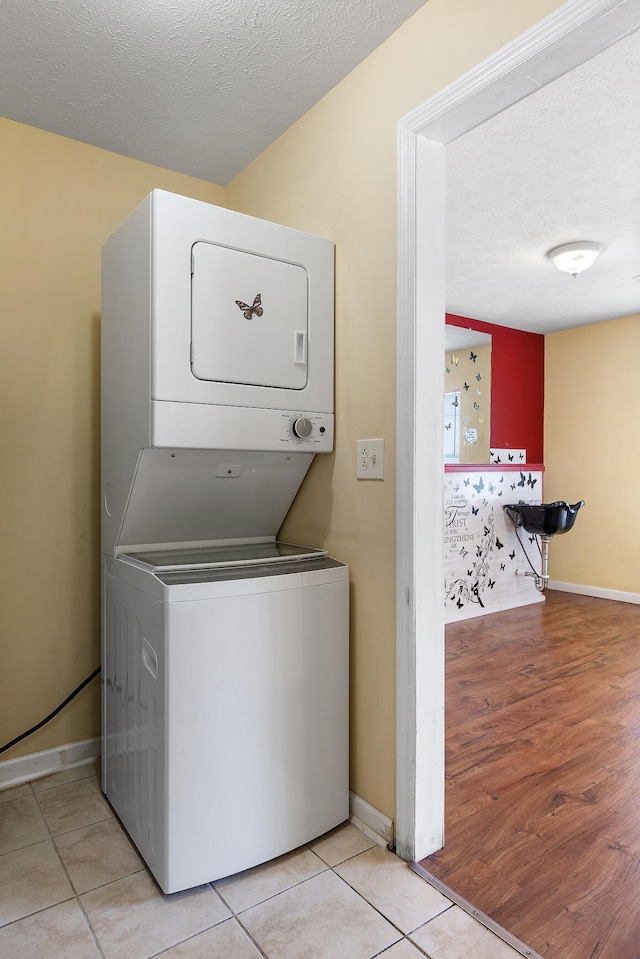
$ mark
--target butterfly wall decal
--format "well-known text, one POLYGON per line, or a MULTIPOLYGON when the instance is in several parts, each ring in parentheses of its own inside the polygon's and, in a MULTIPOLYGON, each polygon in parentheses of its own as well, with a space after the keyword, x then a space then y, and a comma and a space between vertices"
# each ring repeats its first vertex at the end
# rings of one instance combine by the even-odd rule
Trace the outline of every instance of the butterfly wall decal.
POLYGON ((473 507, 473 506, 471 507, 472 513, 473 515, 477 515, 479 511, 479 507, 473 507))
POLYGON ((447 366, 446 369, 446 373, 449 374, 451 373, 451 368, 447 366))
POLYGON ((474 409, 475 410, 479 410, 479 405, 475 400, 473 405, 474 409))
POLYGON ((532 478, 531 474, 530 472, 528 477, 527 484, 527 485, 531 485, 532 490, 535 485, 537 481, 537 478, 532 478))
POLYGON ((502 549, 504 545, 505 544, 501 543, 498 537, 496 537, 496 545, 497 549, 502 549))
POLYGON ((452 424, 451 423, 447 423, 446 425, 445 423, 445 429, 447 430, 451 429, 452 424))
POLYGON ((512 561, 515 557, 515 550, 513 550, 510 554, 509 552, 509 557, 512 561))
POLYGON ((457 366, 459 362, 459 356, 457 356, 452 353, 451 353, 450 357, 452 365, 457 366))
POLYGON ((504 563, 501 563, 500 566, 500 570, 503 571, 505 570, 506 566, 504 563))
POLYGON ((481 476, 479 480, 478 484, 472 484, 477 493, 480 493, 484 488, 484 484, 482 476, 481 476))
POLYGON ((488 579, 488 587, 492 589, 494 588, 495 584, 495 580, 488 579))
POLYGON ((477 354, 474 354, 471 350, 470 355, 470 360, 474 362, 476 362, 477 358, 477 354))
POLYGON ((469 385, 466 381, 464 384, 464 390, 467 391, 470 389, 469 385))
POLYGON ((242 301, 236 300, 236 305, 240 308, 246 320, 251 320, 255 314, 259 318, 263 315, 263 309, 261 303, 261 295, 259 292, 255 297, 252 305, 250 306, 242 301))
POLYGON ((523 487, 525 486, 526 482, 526 478, 524 473, 520 472, 520 479, 517 484, 518 486, 523 487))

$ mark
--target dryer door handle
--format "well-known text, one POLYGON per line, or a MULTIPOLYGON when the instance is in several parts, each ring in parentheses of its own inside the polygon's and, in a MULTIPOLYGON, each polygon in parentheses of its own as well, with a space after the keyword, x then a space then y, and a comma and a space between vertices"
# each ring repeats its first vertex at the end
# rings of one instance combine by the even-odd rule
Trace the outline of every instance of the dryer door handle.
POLYGON ((294 333, 294 364, 299 365, 306 365, 307 358, 306 353, 306 332, 297 330, 294 333))

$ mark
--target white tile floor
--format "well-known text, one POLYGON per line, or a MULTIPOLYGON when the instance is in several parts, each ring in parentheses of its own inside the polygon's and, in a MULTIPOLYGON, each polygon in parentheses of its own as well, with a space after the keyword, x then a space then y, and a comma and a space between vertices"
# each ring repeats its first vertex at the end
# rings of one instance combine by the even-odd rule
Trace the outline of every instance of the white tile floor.
POLYGON ((0 956, 9 959, 173 959, 317 959, 421 959, 518 959, 520 955, 411 871, 403 861, 373 843, 353 826, 347 823, 317 841, 265 865, 196 889, 168 896, 161 894, 102 795, 95 766, 82 766, 0 792, 0 956))

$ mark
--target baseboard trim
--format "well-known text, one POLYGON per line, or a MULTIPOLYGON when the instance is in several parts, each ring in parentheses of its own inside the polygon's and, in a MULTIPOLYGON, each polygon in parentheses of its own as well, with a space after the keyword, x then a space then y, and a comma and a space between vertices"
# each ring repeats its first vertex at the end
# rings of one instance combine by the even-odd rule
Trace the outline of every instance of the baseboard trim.
POLYGON ((68 768, 90 762, 101 754, 101 742, 99 737, 95 737, 9 760, 0 763, 0 788, 16 785, 68 768))
POLYGON ((421 866, 420 863, 411 862, 407 865, 424 880, 456 905, 520 954, 527 959, 544 959, 541 955, 533 949, 522 942, 488 916, 479 910, 436 877, 421 866))
POLYGON ((640 594, 592 586, 562 582, 560 581, 550 580, 548 586, 551 589, 585 595, 593 596, 599 598, 609 599, 615 601, 636 604, 640 604, 640 594))
POLYGON ((508 601, 494 605, 480 608, 475 604, 467 604, 463 610, 459 611, 455 608, 445 609, 445 625, 446 625, 484 616, 499 612, 515 609, 545 601, 544 595, 536 591, 533 595, 523 599, 519 598, 515 601, 508 601))
POLYGON ((394 844, 394 822, 351 790, 349 796, 349 817, 350 821, 379 845, 392 849, 394 844))

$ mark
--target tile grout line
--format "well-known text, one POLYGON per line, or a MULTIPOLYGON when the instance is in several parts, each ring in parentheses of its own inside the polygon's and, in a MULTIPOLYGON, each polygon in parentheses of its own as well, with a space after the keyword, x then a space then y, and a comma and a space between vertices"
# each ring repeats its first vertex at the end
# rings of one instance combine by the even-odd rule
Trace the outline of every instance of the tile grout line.
MULTIPOLYGON (((242 908, 239 912, 235 912, 231 905, 213 884, 219 880, 214 880, 211 884, 225 904, 231 911, 234 916, 237 917, 262 904, 276 898, 283 893, 295 888, 329 871, 332 871, 330 867, 323 862, 324 868, 313 874, 302 879, 295 881, 291 885, 248 906, 242 908)), ((251 867, 251 869, 260 868, 259 866, 251 867)))
MULTIPOLYGON (((14 850, 10 850, 5 853, 0 854, 0 856, 9 855, 14 852, 29 848, 40 843, 51 842, 55 852, 59 859, 59 854, 47 823, 37 800, 37 797, 31 786, 31 781, 19 785, 27 785, 31 793, 31 797, 35 800, 37 810, 47 833, 47 837, 23 845, 14 850)), ((72 896, 59 902, 37 909, 23 916, 20 916, 5 923, 0 924, 0 929, 5 929, 25 919, 31 918, 42 913, 56 905, 60 905, 63 902, 68 902, 75 897, 75 891, 72 884, 72 896)), ((69 878, 65 870, 65 875, 69 878)))
MULTIPOLYGON (((264 951, 253 937, 241 920, 241 916, 250 910, 267 902, 276 898, 283 893, 287 892, 327 872, 333 872, 335 876, 345 882, 335 871, 334 867, 325 862, 318 853, 314 851, 311 844, 307 843, 300 849, 305 849, 313 854, 322 864, 324 868, 313 875, 300 880, 280 891, 236 912, 220 890, 215 887, 216 879, 209 884, 219 897, 223 903, 229 910, 231 914, 230 918, 235 920, 257 950, 263 959, 269 959, 268 955, 264 951)), ((337 866, 356 858, 364 852, 369 850, 363 850, 345 858, 335 865, 337 866)), ((361 896, 367 904, 377 912, 374 906, 361 896)), ((155 957, 150 957, 150 959, 159 959, 160 953, 155 957)), ((401 930, 398 930, 403 938, 405 938, 401 930)), ((348 888, 353 888, 348 883, 344 883, 350 887, 348 888)), ((389 922, 388 918, 383 916, 384 919, 389 922)), ((397 942, 392 944, 397 946, 397 942)), ((221 920, 223 922, 228 920, 221 920)), ((214 925, 221 925, 219 923, 214 925)), ((214 926, 209 928, 216 928, 214 926)), ((352 891, 357 892, 357 890, 352 891)), ((375 959, 375 957, 370 958, 375 959)))
MULTIPOLYGON (((259 951, 261 956, 269 959, 268 954, 264 952, 248 931, 242 922, 240 917, 252 909, 265 903, 328 872, 332 873, 350 889, 356 893, 363 901, 395 929, 401 937, 380 953, 377 953, 369 959, 374 959, 406 938, 405 934, 390 920, 385 916, 371 903, 339 875, 335 871, 334 867, 328 865, 315 853, 314 853, 326 867, 326 868, 317 873, 289 886, 277 893, 247 907, 239 913, 234 913, 229 903, 219 894, 229 909, 231 909, 234 917, 259 951)), ((352 856, 334 865, 339 866, 357 856, 352 856)))
POLYGON ((241 921, 239 917, 234 913, 233 917, 250 941, 254 946, 258 952, 260 956, 264 959, 269 959, 268 955, 259 945, 248 930, 241 921))
MULTIPOLYGON (((343 877, 338 874, 332 866, 332 870, 336 876, 350 888, 387 922, 400 933, 401 937, 406 939, 416 931, 423 928, 435 919, 449 911, 454 904, 453 900, 447 893, 440 890, 445 898, 449 900, 448 905, 440 911, 414 928, 405 933, 402 929, 371 902, 357 889, 353 886, 343 877)), ((412 940, 409 940, 411 944, 419 948, 412 940)), ((336 864, 336 867, 343 865, 343 862, 336 864)), ((532 959, 539 959, 535 955, 532 959)), ((346 862, 351 860, 348 859, 343 861, 346 862)), ((387 949, 392 947, 386 947, 387 949)), ((397 943, 392 944, 396 945, 397 943)), ((357 857, 349 857, 353 858, 357 857)))
MULTIPOLYGON (((59 850, 53 834, 41 808, 38 798, 38 793, 33 788, 32 784, 29 783, 36 801, 37 806, 46 828, 59 861, 66 876, 73 892, 73 897, 67 900, 62 900, 67 902, 74 898, 86 924, 90 935, 93 941, 100 959, 106 959, 105 955, 101 947, 91 923, 82 903, 69 872, 59 850)), ((50 790, 44 790, 45 793, 50 790)))
POLYGON ((425 951, 425 950, 407 936, 406 934, 402 939, 390 945, 380 952, 375 954, 375 956, 369 958, 371 959, 384 959, 386 953, 388 953, 402 942, 406 942, 409 946, 414 948, 421 958, 423 955, 427 959, 432 959, 425 951))
MULTIPOLYGON (((447 906, 433 916, 406 933, 401 929, 395 923, 345 879, 336 872, 336 868, 356 858, 368 850, 348 857, 332 866, 325 863, 318 854, 314 853, 320 861, 324 863, 326 868, 315 874, 292 884, 281 891, 247 907, 236 913, 230 904, 216 888, 218 894, 224 903, 230 910, 253 943, 253 938, 239 918, 245 913, 256 907, 273 899, 327 872, 331 872, 386 922, 399 934, 399 939, 370 959, 382 955, 386 951, 405 939, 420 952, 426 955, 422 949, 408 937, 414 932, 422 928, 432 921, 450 910, 454 904, 450 896, 443 894, 449 901, 447 906)), ((266 956, 259 946, 255 943, 262 955, 266 956)), ((532 959, 541 959, 543 958, 532 955, 532 959)), ((314 851, 307 845, 308 850, 314 851)))
MULTIPOLYGON (((159 952, 151 955, 146 959, 162 959, 162 956, 170 950, 196 939, 200 936, 229 922, 236 921, 240 927, 246 934, 263 959, 270 959, 265 952, 261 949, 241 923, 236 915, 233 914, 226 917, 213 925, 194 933, 186 938, 164 948, 159 952)), ((171 894, 166 894, 162 893, 162 895, 173 895, 171 894)), ((212 885, 210 883, 202 885, 212 885)))
POLYGON ((466 913, 503 941, 526 959, 545 959, 540 954, 513 935, 489 916, 479 910, 467 900, 460 896, 435 876, 429 872, 417 862, 408 862, 408 867, 430 885, 449 899, 466 913))

